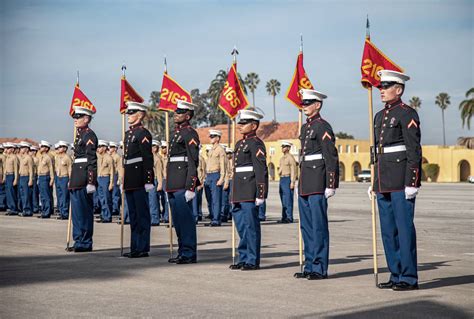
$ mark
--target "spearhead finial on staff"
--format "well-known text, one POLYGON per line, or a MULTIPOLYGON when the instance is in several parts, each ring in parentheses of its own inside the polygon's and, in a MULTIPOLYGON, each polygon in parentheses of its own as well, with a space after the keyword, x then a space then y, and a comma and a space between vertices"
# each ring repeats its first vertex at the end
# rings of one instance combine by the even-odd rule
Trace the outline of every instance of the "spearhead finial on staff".
POLYGON ((165 54, 164 57, 164 72, 167 73, 167 59, 165 54))
POLYGON ((79 86, 79 70, 77 70, 77 76, 76 81, 76 85, 79 86))
POLYGON ((125 77, 126 66, 124 63, 121 68, 123 77, 125 77))
POLYGON ((235 64, 237 56, 239 53, 235 45, 234 46, 234 47, 231 53, 232 57, 233 55, 234 62, 235 64))
POLYGON ((370 39, 370 24, 368 16, 368 15, 367 13, 366 28, 366 38, 369 39, 370 39))

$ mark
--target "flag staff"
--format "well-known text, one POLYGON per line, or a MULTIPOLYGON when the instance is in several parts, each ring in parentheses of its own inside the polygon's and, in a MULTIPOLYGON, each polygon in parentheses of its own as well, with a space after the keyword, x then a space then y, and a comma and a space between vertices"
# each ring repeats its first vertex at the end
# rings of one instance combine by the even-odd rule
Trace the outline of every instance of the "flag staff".
MULTIPOLYGON (((122 185, 121 200, 122 204, 120 213, 121 217, 120 244, 120 256, 123 256, 123 252, 124 232, 124 203, 125 199, 123 187, 123 182, 122 180, 122 185)), ((122 128, 121 139, 124 146, 123 145, 123 150, 124 152, 125 143, 125 112, 121 114, 122 128)), ((121 68, 122 72, 122 78, 125 79, 126 77, 125 73, 126 69, 126 65, 124 63, 121 68)), ((124 153, 122 155, 122 164, 123 166, 124 160, 124 153)), ((122 171, 124 169, 122 166, 122 171)))
MULTIPOLYGON (((168 196, 166 191, 165 190, 166 205, 168 205, 168 218, 169 240, 169 250, 170 258, 173 258, 173 231, 172 210, 170 204, 169 206, 169 201, 168 196)), ((165 136, 168 147, 168 153, 169 151, 169 141, 170 137, 169 122, 169 114, 167 110, 164 111, 165 119, 165 136)), ((164 73, 167 74, 167 62, 166 55, 164 55, 164 73)))
MULTIPOLYGON (((69 209, 68 219, 67 232, 66 246, 65 250, 68 251, 72 251, 70 244, 72 225, 72 207, 71 202, 70 200, 69 209)), ((76 86, 79 87, 79 70, 77 70, 76 79, 76 86)), ((75 143, 77 132, 76 128, 74 126, 73 133, 73 140, 75 143)))
MULTIPOLYGON (((236 249, 235 244, 236 236, 235 231, 236 227, 235 226, 235 221, 233 217, 232 219, 232 239, 231 237, 232 243, 232 265, 235 265, 236 249)), ((235 149, 236 137, 236 123, 235 116, 232 120, 232 133, 231 146, 234 150, 235 149)), ((233 57, 233 64, 236 64, 237 60, 237 56, 239 53, 235 45, 231 53, 233 57)), ((238 72, 236 76, 238 77, 238 72)))
MULTIPOLYGON (((369 85, 367 89, 368 89, 368 106, 369 128, 369 132, 370 138, 369 138, 371 154, 370 166, 371 174, 371 206, 372 228, 372 239, 373 261, 373 269, 375 284, 377 287, 378 283, 378 270, 377 247, 377 239, 376 235, 377 231, 376 215, 375 198, 375 193, 373 192, 374 180, 375 149, 374 142, 373 110, 373 104, 372 85, 369 85)), ((366 27, 366 39, 370 41, 370 25, 368 16, 367 14, 366 27)))
MULTIPOLYGON (((299 258, 300 272, 303 273, 303 244, 302 240, 301 223, 301 217, 299 214, 298 223, 298 244, 299 258)), ((299 111, 298 122, 298 132, 302 131, 301 130, 303 119, 303 113, 300 107, 299 111)), ((300 53, 303 53, 303 35, 301 32, 300 37, 300 53)), ((296 190, 296 197, 298 203, 298 193, 296 190)), ((300 147, 300 154, 301 156, 301 145, 300 147)), ((302 157, 300 156, 300 162, 302 157)))

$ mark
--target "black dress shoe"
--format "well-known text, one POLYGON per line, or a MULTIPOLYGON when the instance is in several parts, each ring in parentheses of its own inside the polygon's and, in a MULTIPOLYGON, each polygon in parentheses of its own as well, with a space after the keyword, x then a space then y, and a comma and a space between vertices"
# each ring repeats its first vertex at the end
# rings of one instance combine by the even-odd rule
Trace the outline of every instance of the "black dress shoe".
POLYGON ((259 218, 260 221, 263 222, 261 221, 266 221, 266 218, 259 218))
MULTIPOLYGON (((121 220, 118 220, 117 223, 119 225, 121 225, 121 220)), ((124 224, 125 225, 129 225, 130 223, 125 221, 124 224)))
POLYGON ((158 226, 161 224, 159 223, 152 223, 151 226, 158 226))
POLYGON ((208 226, 213 227, 219 227, 222 225, 217 223, 216 223, 212 223, 208 226))
POLYGON ((401 283, 394 284, 392 288, 392 290, 397 291, 406 291, 415 290, 419 289, 419 288, 418 284, 411 285, 405 282, 399 282, 401 283))
POLYGON ((11 216, 18 215, 18 213, 13 211, 6 211, 8 212, 4 215, 11 216))
POLYGON ((377 284, 377 287, 380 289, 392 289, 393 286, 397 284, 391 281, 387 281, 389 282, 381 283, 377 284))
POLYGON ((168 259, 168 262, 171 263, 177 263, 177 261, 182 257, 178 256, 176 257, 175 257, 168 259))
POLYGON ((111 223, 111 220, 107 220, 99 219, 101 220, 96 220, 96 223, 111 223))
POLYGON ((243 271, 249 271, 256 270, 260 269, 259 265, 244 264, 241 269, 243 271))
POLYGON ((310 273, 305 277, 309 280, 318 280, 327 279, 327 275, 323 275, 318 273, 312 272, 310 273))
POLYGON ((149 257, 149 253, 147 252, 128 252, 123 254, 123 257, 132 258, 138 258, 149 257))
POLYGON ((309 274, 309 273, 305 271, 303 272, 298 272, 294 274, 294 277, 298 279, 306 279, 309 274))
POLYGON ((37 218, 44 219, 48 219, 51 217, 48 215, 40 215, 38 216, 37 217, 37 218))
POLYGON ((237 264, 233 264, 228 267, 232 270, 238 270, 242 269, 242 267, 246 264, 243 262, 241 262, 237 264))
POLYGON ((88 248, 80 247, 74 247, 74 252, 88 252, 92 251, 92 247, 86 247, 88 248))
POLYGON ((23 217, 30 217, 34 216, 31 214, 21 213, 19 214, 18 215, 18 216, 23 217))
POLYGON ((198 216, 198 221, 202 221, 203 217, 202 219, 202 216, 198 216))
POLYGON ((74 247, 66 247, 65 251, 69 252, 73 252, 74 251, 74 247))
POLYGON ((195 263, 197 262, 195 258, 181 257, 176 261, 176 264, 190 264, 195 263))

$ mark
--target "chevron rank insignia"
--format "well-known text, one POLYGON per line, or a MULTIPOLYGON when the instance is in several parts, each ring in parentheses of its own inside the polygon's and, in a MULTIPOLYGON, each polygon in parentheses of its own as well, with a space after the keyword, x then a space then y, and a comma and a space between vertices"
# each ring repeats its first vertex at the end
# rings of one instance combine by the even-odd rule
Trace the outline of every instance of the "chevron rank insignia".
POLYGON ((326 138, 329 138, 330 141, 332 139, 329 133, 326 131, 323 136, 322 139, 323 142, 326 138))
POLYGON ((408 129, 412 127, 412 126, 416 126, 414 127, 418 128, 418 126, 415 120, 413 118, 408 125, 407 127, 408 129))
POLYGON ((193 138, 189 141, 188 145, 193 145, 193 144, 197 146, 198 145, 195 139, 193 138))
POLYGON ((90 145, 94 145, 94 142, 90 139, 89 139, 86 144, 86 146, 90 145))
POLYGON ((142 140, 141 142, 142 144, 146 142, 147 143, 149 143, 149 139, 145 136, 142 140))
POLYGON ((261 149, 259 148, 256 153, 256 157, 259 157, 261 155, 265 157, 265 152, 261 149))

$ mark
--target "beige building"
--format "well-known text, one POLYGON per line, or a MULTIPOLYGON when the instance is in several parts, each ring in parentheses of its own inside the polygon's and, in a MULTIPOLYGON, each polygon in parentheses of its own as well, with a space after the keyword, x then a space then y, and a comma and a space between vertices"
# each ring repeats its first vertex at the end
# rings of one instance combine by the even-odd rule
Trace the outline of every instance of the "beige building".
MULTIPOLYGON (((445 147, 437 145, 422 146, 423 159, 423 163, 433 163, 440 166, 437 182, 455 182, 466 181, 469 175, 474 175, 474 149, 469 149, 462 146, 449 146, 445 147)), ((272 122, 262 122, 257 133, 258 136, 264 140, 267 150, 267 158, 269 170, 269 175, 271 180, 278 180, 277 172, 280 158, 282 157, 281 146, 281 140, 291 141, 294 145, 291 151, 297 161, 299 145, 298 134, 298 122, 290 122, 273 124, 272 122)), ((362 170, 369 169, 370 158, 369 151, 369 140, 343 139, 336 139, 336 146, 338 150, 340 163, 340 177, 341 181, 356 181, 357 174, 362 170)), ((203 148, 209 143, 208 129, 217 129, 223 132, 221 143, 227 144, 229 141, 227 125, 219 125, 211 128, 199 128, 198 131, 203 148)), ((241 138, 240 134, 236 133, 236 140, 241 138)))

